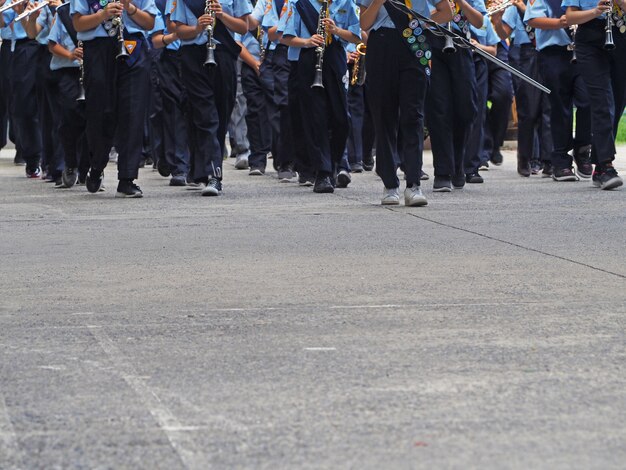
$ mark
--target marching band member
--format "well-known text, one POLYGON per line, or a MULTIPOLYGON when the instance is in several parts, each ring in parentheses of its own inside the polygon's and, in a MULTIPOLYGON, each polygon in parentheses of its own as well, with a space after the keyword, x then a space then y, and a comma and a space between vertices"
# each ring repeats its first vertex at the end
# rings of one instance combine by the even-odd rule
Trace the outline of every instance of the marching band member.
MULTIPOLYGON (((23 26, 23 21, 15 23, 15 17, 24 12, 25 6, 21 4, 8 9, 0 15, 0 29, 8 25, 12 30, 12 54, 9 80, 11 97, 12 121, 15 127, 16 146, 17 151, 26 162, 26 177, 31 178, 40 178, 41 174, 40 164, 42 151, 41 134, 36 90, 37 80, 37 70, 32 64, 36 64, 39 47, 37 41, 29 38, 23 26)), ((4 4, 10 4, 13 0, 6 0, 4 4)))
MULTIPOLYGON (((431 141, 435 177, 433 183, 433 192, 450 192, 452 188, 461 189, 465 184, 464 162, 469 131, 477 111, 476 77, 471 50, 458 47, 453 53, 445 49, 451 45, 444 37, 433 37, 431 41, 432 51, 431 61, 432 67, 430 86, 426 101, 426 119, 431 141)), ((470 26, 481 28, 483 24, 484 3, 480 0, 469 2, 463 0, 451 1, 454 14, 451 24, 454 31, 466 37, 470 34, 470 26)))
POLYGON ((222 190, 222 163, 225 150, 225 137, 236 94, 236 63, 240 50, 233 37, 234 33, 244 34, 248 30, 247 17, 251 11, 251 5, 245 0, 179 0, 171 17, 176 26, 176 33, 181 42, 182 80, 188 95, 190 117, 188 130, 190 139, 193 173, 192 180, 205 196, 218 196, 222 190), (209 38, 208 29, 212 32, 209 38))
POLYGON ((564 0, 562 5, 567 8, 566 16, 568 25, 578 25, 575 40, 575 47, 577 59, 577 66, 587 87, 592 117, 591 121, 593 149, 593 155, 596 165, 592 178, 593 185, 605 190, 611 190, 623 185, 623 181, 613 166, 616 151, 615 142, 619 121, 624 111, 626 90, 626 28, 623 24, 626 7, 624 0, 599 0, 564 0), (619 21, 621 26, 616 26, 619 21))
POLYGON ((298 0, 287 19, 283 32, 282 41, 290 47, 298 58, 297 77, 299 84, 299 93, 298 100, 302 114, 311 117, 304 127, 304 135, 309 157, 314 166, 316 173, 313 191, 317 193, 332 193, 337 183, 342 187, 346 187, 350 179, 346 169, 341 170, 341 180, 335 181, 336 174, 343 157, 349 130, 346 93, 347 83, 347 67, 345 45, 350 42, 355 43, 360 42, 360 28, 355 6, 351 0, 339 0, 329 3, 316 0, 298 0))
MULTIPOLYGON (((249 27, 251 31, 258 30, 262 32, 260 40, 264 49, 264 57, 261 62, 260 77, 264 87, 269 116, 269 126, 265 126, 265 132, 271 133, 271 148, 274 164, 278 172, 279 181, 286 182, 291 181, 294 175, 293 146, 292 128, 288 100, 288 85, 290 70, 290 62, 288 58, 288 47, 280 42, 277 38, 271 39, 270 36, 276 36, 279 22, 282 13, 287 11, 287 4, 285 0, 258 0, 249 19, 249 27)), ((250 174, 256 174, 251 167, 250 174)))
POLYGON ((53 86, 51 93, 55 101, 53 110, 60 110, 59 124, 56 128, 64 152, 64 166, 61 181, 57 181, 56 188, 70 188, 75 185, 79 177, 84 180, 89 168, 89 158, 85 134, 86 125, 85 116, 85 106, 82 85, 82 73, 81 64, 83 57, 83 49, 79 45, 77 34, 73 26, 70 14, 70 4, 66 3, 56 8, 56 17, 48 37, 48 46, 52 56, 50 66, 52 73, 52 80, 53 86))
MULTIPOLYGON (((477 110, 472 122, 468 135, 466 154, 464 166, 466 182, 472 184, 484 183, 479 171, 482 165, 488 163, 483 158, 484 132, 484 124, 487 107, 488 81, 488 68, 487 61, 481 56, 473 53, 473 60, 476 78, 477 110)), ((481 29, 472 25, 470 29, 472 43, 477 47, 495 56, 497 52, 497 45, 500 40, 495 32, 489 19, 485 15, 481 29)))
MULTIPOLYGON (((404 194, 405 206, 424 206, 428 203, 420 188, 423 146, 424 108, 430 71, 425 53, 430 51, 423 28, 419 21, 396 9, 387 0, 360 0, 361 12, 361 28, 368 33, 367 85, 368 99, 372 112, 376 134, 377 171, 383 181, 385 187, 381 203, 385 205, 399 205, 399 180, 396 173, 400 160, 405 165, 406 187, 404 194), (417 38, 409 43, 411 37, 417 38)), ((412 8, 439 24, 446 23, 452 19, 452 12, 448 0, 437 2, 432 16, 425 1, 419 0, 411 4, 412 8)))
MULTIPOLYGON (((517 151, 518 171, 519 176, 527 177, 540 171, 542 165, 537 161, 533 161, 533 157, 540 159, 543 163, 544 169, 544 176, 551 176, 551 169, 550 156, 552 149, 551 137, 549 131, 549 119, 547 118, 548 98, 536 88, 525 82, 520 82, 515 92, 518 117, 518 147, 517 151), (535 139, 538 134, 540 143, 539 155, 535 155, 535 139)), ((539 72, 534 28, 526 25, 523 20, 526 9, 526 3, 522 0, 513 0, 513 6, 495 13, 491 17, 496 31, 503 41, 514 33, 514 45, 519 48, 519 70, 528 76, 539 81, 539 72)))
POLYGON ((90 153, 90 170, 86 182, 87 190, 92 193, 98 192, 102 186, 103 172, 109 160, 109 152, 114 143, 118 152, 118 185, 116 197, 137 198, 143 196, 142 190, 133 182, 137 178, 142 151, 143 132, 149 97, 149 64, 146 56, 147 44, 144 32, 152 29, 157 11, 153 0, 122 0, 118 2, 91 2, 87 0, 71 0, 71 11, 78 39, 83 42, 86 102, 86 130, 90 153))
POLYGON ((552 178, 556 181, 578 181, 577 176, 572 167, 572 156, 568 153, 573 150, 577 165, 577 174, 584 178, 591 178, 592 170, 589 154, 591 147, 591 118, 587 91, 580 73, 580 66, 572 63, 571 39, 565 29, 568 25, 560 0, 536 0, 528 5, 524 18, 528 25, 535 28, 538 53, 538 63, 543 72, 544 84, 552 91, 549 96, 551 112, 550 118, 552 139, 554 146, 551 157, 553 169, 552 178), (573 109, 576 103, 576 137, 573 139, 573 109))

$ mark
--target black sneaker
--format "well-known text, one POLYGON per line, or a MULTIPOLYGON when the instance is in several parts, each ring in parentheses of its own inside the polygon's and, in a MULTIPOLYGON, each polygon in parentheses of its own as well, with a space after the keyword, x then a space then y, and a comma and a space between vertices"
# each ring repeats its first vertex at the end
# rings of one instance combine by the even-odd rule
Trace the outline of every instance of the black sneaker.
POLYGON ((541 177, 544 178, 549 178, 553 176, 553 168, 551 164, 552 163, 544 162, 541 177))
POLYGON ((542 169, 542 166, 540 162, 536 161, 532 161, 530 165, 530 171, 532 175, 536 175, 540 173, 542 169))
POLYGON ((184 175, 173 175, 170 180, 169 185, 169 186, 173 186, 182 187, 187 186, 187 177, 184 175))
POLYGON ((103 172, 97 172, 91 169, 88 174, 85 182, 87 190, 91 193, 97 193, 100 189, 102 185, 103 179, 103 172))
POLYGON ((299 186, 308 187, 313 186, 314 184, 315 178, 307 176, 300 174, 298 180, 298 182, 299 186))
POLYGON ((554 181, 563 181, 561 182, 570 181, 578 181, 578 178, 574 172, 571 168, 562 168, 564 169, 555 168, 551 176, 554 181))
POLYGON ((166 159, 165 158, 161 158, 157 160, 156 168, 158 172, 162 177, 166 177, 170 176, 171 172, 170 166, 166 159))
POLYGON ((451 181, 453 189, 463 189, 465 185, 466 181, 464 173, 460 175, 456 175, 451 178, 451 181))
POLYGON ((518 157, 517 171, 520 176, 525 177, 530 177, 531 173, 530 163, 526 160, 521 159, 518 157))
POLYGON ((574 159, 576 164, 576 172, 579 177, 583 179, 588 179, 592 177, 593 171, 593 167, 591 161, 591 145, 577 149, 574 159))
POLYGON ((70 188, 75 185, 78 178, 78 173, 76 168, 64 168, 61 178, 63 184, 62 188, 70 188))
POLYGON ((433 192, 452 192, 452 186, 451 179, 446 176, 439 176, 435 175, 433 185, 433 192))
POLYGON ((143 197, 143 193, 139 187, 131 181, 127 180, 119 180, 117 191, 114 197, 125 198, 139 198, 143 197))
POLYGON ((16 154, 14 158, 14 165, 17 166, 25 166, 26 164, 26 162, 20 155, 16 154))
POLYGON ((36 179, 41 177, 41 169, 39 166, 33 167, 26 166, 25 173, 26 173, 26 177, 32 179, 36 179))
POLYGON ((341 188, 347 188, 351 181, 351 177, 349 173, 345 170, 343 170, 338 173, 336 180, 336 187, 341 188))
POLYGON ((429 175, 422 170, 421 171, 420 176, 420 180, 425 181, 425 180, 429 180, 429 175))
POLYGON ((503 157, 500 151, 498 150, 492 154, 490 160, 494 165, 499 166, 503 164, 503 157))
POLYGON ((375 163, 373 156, 370 155, 369 157, 364 157, 363 162, 363 167, 364 171, 371 171, 374 169, 375 163))
POLYGON ((322 177, 317 177, 315 180, 313 192, 318 193, 334 193, 334 187, 329 176, 324 176, 322 177))
POLYGON ((483 183, 484 181, 483 177, 477 172, 473 172, 475 173, 470 173, 466 175, 466 182, 472 184, 476 184, 483 183))
POLYGON ((222 190, 222 186, 221 181, 214 177, 210 177, 206 186, 202 189, 201 194, 203 196, 219 196, 222 190))
POLYGON ((596 165, 596 170, 593 176, 593 182, 594 186, 599 187, 603 190, 610 190, 615 189, 623 185, 623 181, 618 175, 616 170, 611 166, 606 167, 603 169, 599 169, 596 165))
POLYGON ((83 174, 79 173, 78 178, 77 185, 82 186, 86 184, 87 174, 83 174))

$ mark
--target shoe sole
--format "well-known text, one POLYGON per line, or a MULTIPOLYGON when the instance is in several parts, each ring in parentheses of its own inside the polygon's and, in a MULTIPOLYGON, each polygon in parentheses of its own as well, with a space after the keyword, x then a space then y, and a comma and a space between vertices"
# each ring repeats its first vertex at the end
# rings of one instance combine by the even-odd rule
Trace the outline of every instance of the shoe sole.
POLYGON ((334 188, 327 188, 329 189, 318 190, 314 189, 313 192, 317 194, 327 194, 334 193, 334 188))
POLYGON ((299 183, 299 186, 304 187, 310 187, 314 185, 312 182, 302 182, 304 183, 299 183))
POLYGON ((265 174, 261 171, 259 170, 249 171, 249 176, 262 176, 265 174))
POLYGON ((144 194, 140 193, 128 194, 121 192, 116 192, 115 197, 116 198, 142 198, 144 194))
POLYGON ((427 200, 423 199, 416 200, 412 201, 405 199, 405 206, 410 207, 418 207, 425 206, 428 204, 427 200))
POLYGON ((452 190, 452 188, 450 187, 444 186, 446 187, 433 187, 433 192, 451 192, 452 190))
POLYGON ((610 190, 615 189, 623 185, 623 180, 619 177, 614 177, 605 183, 600 185, 601 190, 610 190))
POLYGON ((559 177, 553 176, 552 177, 553 180, 559 182, 574 182, 578 181, 578 178, 577 177, 572 175, 572 176, 559 177))
POLYGON ((205 188, 202 192, 202 196, 209 197, 219 196, 219 191, 214 188, 209 189, 205 188))
POLYGON ((187 183, 185 182, 176 182, 170 181, 169 186, 176 187, 183 187, 187 186, 187 183))
POLYGON ((589 175, 580 172, 577 169, 576 174, 579 178, 584 179, 586 180, 591 178, 592 176, 592 174, 587 174, 589 175))
POLYGON ((381 201, 381 205, 399 205, 399 199, 396 199, 392 200, 383 200, 381 201))

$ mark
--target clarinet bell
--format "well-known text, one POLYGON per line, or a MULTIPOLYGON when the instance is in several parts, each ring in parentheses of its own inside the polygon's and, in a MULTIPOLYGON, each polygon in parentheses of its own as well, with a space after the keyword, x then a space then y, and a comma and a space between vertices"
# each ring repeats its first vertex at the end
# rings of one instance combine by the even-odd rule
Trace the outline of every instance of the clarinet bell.
POLYGON ((214 48, 208 47, 207 48, 207 52, 206 59, 203 65, 205 66, 212 67, 216 66, 217 64, 215 60, 214 53, 214 48))
POLYGON ((606 50, 611 50, 615 49, 615 46, 613 38, 613 33, 612 28, 607 28, 606 30, 606 34, 604 48, 606 50))
POLYGON ((125 41, 120 41, 118 42, 119 46, 118 53, 115 58, 118 60, 123 60, 127 59, 130 55, 126 49, 124 42, 125 41))
POLYGON ((80 102, 85 101, 85 90, 81 83, 81 85, 79 89, 79 94, 77 98, 76 99, 77 102, 80 102))
POLYGON ((454 44, 453 38, 450 36, 446 36, 445 41, 444 48, 443 46, 442 52, 447 54, 451 54, 456 52, 456 48, 454 44))
POLYGON ((323 90, 324 86, 322 80, 322 70, 317 69, 316 68, 314 81, 310 88, 322 88, 323 90))

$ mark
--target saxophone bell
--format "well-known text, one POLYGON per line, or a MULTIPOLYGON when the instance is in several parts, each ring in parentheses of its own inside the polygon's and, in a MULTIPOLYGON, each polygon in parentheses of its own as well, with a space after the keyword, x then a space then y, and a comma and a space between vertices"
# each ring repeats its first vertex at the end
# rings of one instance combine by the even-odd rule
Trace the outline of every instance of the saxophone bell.
POLYGON ((366 52, 367 46, 363 43, 359 43, 356 47, 356 51, 358 55, 354 62, 352 70, 352 75, 350 83, 351 86, 360 86, 364 84, 366 76, 365 65, 366 56, 366 52))

